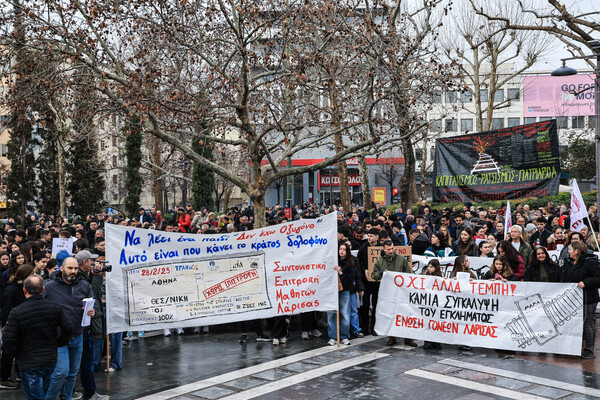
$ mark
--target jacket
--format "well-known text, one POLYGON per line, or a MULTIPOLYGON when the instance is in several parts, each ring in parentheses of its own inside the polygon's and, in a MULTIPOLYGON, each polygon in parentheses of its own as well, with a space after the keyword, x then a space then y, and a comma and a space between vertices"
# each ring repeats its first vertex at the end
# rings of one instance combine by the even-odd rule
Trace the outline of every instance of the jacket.
POLYGON ((3 327, 6 323, 9 315, 12 309, 24 302, 26 298, 23 291, 23 284, 21 283, 13 282, 8 284, 0 302, 0 308, 2 312, 2 316, 1 320, 3 327))
MULTIPOLYGON (((102 276, 91 274, 89 276, 79 268, 78 272, 78 276, 92 287, 92 290, 96 304, 102 304, 102 294, 104 282, 102 276)), ((84 328, 84 331, 91 330, 91 340, 94 341, 102 339, 104 332, 103 311, 101 306, 91 319, 91 322, 89 327, 84 328)))
POLYGON ((478 256, 477 255, 477 246, 476 246, 474 241, 471 241, 465 253, 461 252, 460 239, 458 239, 453 242, 452 249, 456 255, 478 256))
POLYGON ((423 255, 425 256, 432 257, 449 257, 456 256, 456 255, 452 249, 446 246, 434 246, 432 245, 425 251, 423 255))
MULTIPOLYGON (((82 334, 82 330, 81 323, 83 315, 83 304, 82 300, 85 298, 94 298, 92 288, 89 283, 77 276, 74 282, 70 284, 65 283, 61 274, 58 274, 54 280, 46 284, 45 289, 43 293, 43 297, 51 300, 59 304, 64 309, 65 313, 71 322, 73 327, 72 335, 75 336, 82 334)), ((99 305, 96 301, 94 308, 96 312, 99 312, 99 305)))
POLYGON ((412 273, 412 269, 407 260, 404 256, 395 253, 390 256, 384 254, 377 260, 374 266, 372 274, 372 278, 375 280, 381 280, 384 270, 396 272, 412 273))
POLYGON ((529 265, 531 261, 531 257, 533 253, 533 250, 531 246, 526 242, 522 239, 520 239, 520 246, 518 251, 522 258, 525 265, 529 265))
MULTIPOLYGON (((352 291, 355 281, 356 270, 357 265, 355 264, 352 266, 345 266, 344 263, 340 262, 340 266, 342 269, 342 273, 339 277, 344 291, 348 290, 352 291)), ((350 254, 347 255, 351 258, 356 262, 350 254)))
POLYGON ((353 285, 351 291, 351 293, 361 292, 365 290, 365 287, 363 281, 363 274, 359 265, 359 261, 358 261, 357 257, 352 256, 354 261, 354 280, 353 285))
POLYGON ((423 255, 426 250, 431 244, 429 238, 426 233, 421 233, 420 235, 415 238, 411 245, 412 247, 412 254, 419 255, 423 255))
POLYGON ((40 295, 33 295, 23 303, 13 309, 10 314, 4 331, 3 338, 4 347, 9 356, 15 357, 20 370, 24 370, 56 364, 57 358, 57 348, 67 345, 72 333, 73 326, 62 307, 55 302, 45 299, 40 295))
POLYGON ((581 256, 577 264, 573 264, 573 259, 569 258, 565 261, 561 274, 561 282, 568 283, 576 283, 583 282, 585 286, 584 289, 584 303, 589 304, 598 303, 600 300, 598 293, 598 289, 600 286, 600 268, 597 256, 593 254, 587 253, 581 256))
MULTIPOLYGON (((545 268, 547 277, 549 282, 560 282, 560 271, 558 265, 551 261, 549 261, 542 264, 545 268)), ((540 265, 532 265, 526 267, 525 275, 523 280, 526 281, 541 282, 541 278, 540 265)))

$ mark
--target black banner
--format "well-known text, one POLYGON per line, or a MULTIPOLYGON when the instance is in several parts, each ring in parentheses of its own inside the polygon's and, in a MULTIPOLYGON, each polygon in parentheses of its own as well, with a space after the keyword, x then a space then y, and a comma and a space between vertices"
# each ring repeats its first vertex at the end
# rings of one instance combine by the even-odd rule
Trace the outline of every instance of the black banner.
POLYGON ((558 194, 560 174, 559 146, 555 119, 542 122, 503 129, 440 139, 436 140, 433 198, 435 202, 455 202, 501 200, 554 195, 558 194))

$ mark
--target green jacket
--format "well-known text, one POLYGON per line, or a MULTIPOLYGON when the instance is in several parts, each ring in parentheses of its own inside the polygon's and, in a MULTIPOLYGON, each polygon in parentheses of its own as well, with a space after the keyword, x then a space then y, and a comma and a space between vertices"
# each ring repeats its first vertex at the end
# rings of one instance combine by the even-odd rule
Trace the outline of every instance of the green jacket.
POLYGON ((412 269, 407 260, 404 256, 394 253, 392 256, 382 255, 376 262, 373 269, 372 276, 373 280, 381 280, 384 270, 396 272, 412 273, 412 269))
POLYGON ((526 242, 522 239, 520 239, 520 246, 518 251, 522 258, 527 268, 530 264, 533 251, 532 247, 526 242))

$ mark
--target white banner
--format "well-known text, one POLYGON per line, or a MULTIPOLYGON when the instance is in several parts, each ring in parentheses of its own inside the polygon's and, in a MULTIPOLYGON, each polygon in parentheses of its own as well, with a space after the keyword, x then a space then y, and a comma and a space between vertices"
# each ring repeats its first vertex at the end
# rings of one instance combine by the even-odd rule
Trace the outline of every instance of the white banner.
POLYGON ((301 220, 255 230, 228 234, 198 235, 166 232, 106 224, 106 252, 112 271, 107 273, 106 295, 108 332, 202 326, 314 311, 336 310, 338 306, 338 277, 333 267, 337 264, 337 221, 335 213, 316 220, 301 220))
POLYGON ((386 272, 382 277, 377 308, 375 330, 380 335, 419 339, 434 342, 498 349, 579 355, 581 351, 583 316, 583 292, 576 284, 544 283, 531 282, 465 281, 418 275, 386 272))

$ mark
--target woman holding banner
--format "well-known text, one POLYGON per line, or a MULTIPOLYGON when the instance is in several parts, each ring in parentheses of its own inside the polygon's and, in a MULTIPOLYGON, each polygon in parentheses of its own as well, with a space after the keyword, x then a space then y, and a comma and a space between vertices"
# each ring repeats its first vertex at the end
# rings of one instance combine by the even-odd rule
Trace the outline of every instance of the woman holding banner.
POLYGON ((571 243, 569 250, 569 257, 565 262, 561 274, 561 282, 568 282, 577 283, 579 288, 583 289, 584 308, 583 337, 587 346, 582 349, 581 357, 585 359, 595 358, 594 348, 595 340, 595 311, 600 298, 598 294, 598 289, 600 286, 600 266, 596 255, 588 253, 588 249, 584 242, 579 241, 575 241, 571 243))
MULTIPOLYGON (((334 267, 339 276, 339 338, 344 345, 350 345, 350 314, 351 310, 350 297, 350 291, 354 283, 356 266, 354 257, 351 254, 351 247, 346 243, 341 243, 338 249, 338 265, 334 267)), ((337 316, 335 312, 327 312, 328 328, 328 334, 330 338, 327 345, 335 345, 338 339, 337 320, 337 316)))

